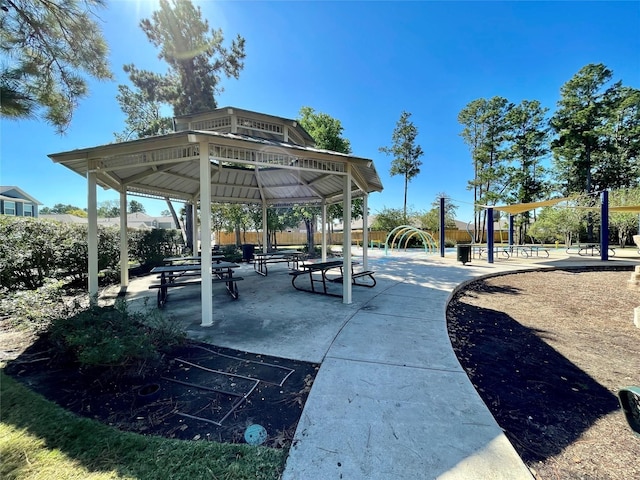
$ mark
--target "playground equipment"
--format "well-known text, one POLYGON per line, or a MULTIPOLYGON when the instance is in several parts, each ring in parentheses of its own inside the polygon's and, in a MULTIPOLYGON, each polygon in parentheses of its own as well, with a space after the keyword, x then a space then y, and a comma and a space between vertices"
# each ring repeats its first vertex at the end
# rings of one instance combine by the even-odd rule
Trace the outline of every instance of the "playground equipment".
POLYGON ((438 246, 436 241, 433 236, 426 232, 415 227, 407 225, 402 225, 394 228, 387 236, 385 243, 385 255, 388 255, 390 248, 392 251, 395 245, 399 250, 404 244, 404 249, 406 250, 409 241, 412 237, 417 236, 421 239, 426 253, 436 253, 438 246))

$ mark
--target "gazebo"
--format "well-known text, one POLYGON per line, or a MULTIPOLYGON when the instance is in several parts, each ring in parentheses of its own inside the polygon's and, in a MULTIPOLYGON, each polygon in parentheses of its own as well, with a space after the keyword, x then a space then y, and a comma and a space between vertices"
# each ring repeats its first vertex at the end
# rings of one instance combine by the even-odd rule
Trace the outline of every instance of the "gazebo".
MULTIPOLYGON (((129 283, 126 211, 128 194, 183 202, 195 211, 199 202, 201 212, 210 212, 212 202, 261 204, 265 226, 268 207, 298 204, 318 204, 322 212, 322 259, 327 259, 326 233, 327 205, 343 202, 344 225, 351 225, 351 203, 353 198, 362 196, 366 213, 368 193, 383 191, 383 187, 372 160, 315 148, 313 138, 294 120, 225 106, 214 111, 174 118, 174 133, 130 141, 68 151, 48 155, 52 160, 87 178, 88 192, 88 290, 92 299, 98 295, 97 206, 97 185, 118 191, 120 195, 121 265, 121 288, 125 290, 129 283)), ((211 326, 213 322, 211 247, 211 216, 205 213, 201 216, 202 308, 202 326, 211 326)), ((343 236, 344 277, 343 288, 343 303, 351 303, 351 233, 346 229, 343 236)), ((363 244, 367 245, 367 226, 364 214, 363 244)), ((267 249, 267 230, 263 228, 263 250, 267 249)), ((365 247, 362 260, 367 270, 367 256, 365 247)), ((194 220, 194 240, 197 224, 194 220)))

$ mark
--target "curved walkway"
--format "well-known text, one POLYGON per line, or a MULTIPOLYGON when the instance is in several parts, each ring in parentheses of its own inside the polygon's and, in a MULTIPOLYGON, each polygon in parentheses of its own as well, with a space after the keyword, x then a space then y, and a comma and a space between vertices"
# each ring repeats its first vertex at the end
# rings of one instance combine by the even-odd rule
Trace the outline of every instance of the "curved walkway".
POLYGON ((457 360, 448 337, 445 315, 448 299, 457 285, 474 277, 491 272, 512 270, 516 266, 505 262, 490 267, 480 262, 463 266, 450 260, 431 257, 427 260, 422 256, 371 259, 373 269, 382 280, 376 296, 364 304, 348 321, 335 338, 325 356, 302 414, 282 480, 317 479, 508 479, 512 480, 533 478, 476 392, 457 360), (398 282, 400 271, 406 279, 398 282))

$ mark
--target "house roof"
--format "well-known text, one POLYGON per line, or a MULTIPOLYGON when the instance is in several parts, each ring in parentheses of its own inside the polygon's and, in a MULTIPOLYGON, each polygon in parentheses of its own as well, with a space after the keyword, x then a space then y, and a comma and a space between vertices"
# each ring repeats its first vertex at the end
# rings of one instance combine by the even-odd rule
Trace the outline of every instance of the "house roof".
MULTIPOLYGON (((151 229, 158 228, 159 223, 165 224, 170 223, 175 228, 173 218, 164 216, 154 217, 141 212, 136 213, 131 213, 127 214, 127 227, 137 229, 151 229)), ((43 219, 59 221, 65 223, 87 224, 89 220, 85 217, 81 217, 70 214, 41 214, 39 217, 43 219)), ((111 226, 115 227, 120 225, 120 217, 101 217, 97 219, 98 225, 111 226)))
POLYGON ((228 107, 196 116, 198 121, 180 123, 182 117, 175 119, 179 128, 189 127, 195 123, 219 130, 201 130, 189 129, 164 135, 52 154, 50 158, 84 177, 89 170, 95 171, 98 183, 104 187, 156 198, 165 198, 193 203, 199 199, 200 185, 200 148, 206 148, 211 170, 211 200, 215 202, 280 204, 338 202, 342 200, 345 176, 351 171, 351 194, 355 197, 374 192, 382 191, 383 187, 372 160, 285 141, 295 134, 302 138, 304 130, 288 123, 293 121, 228 107), (266 119, 280 120, 278 136, 283 139, 268 138, 276 128, 266 119), (215 123, 222 113, 230 117, 231 126, 226 125, 226 118, 221 126, 215 123), (253 130, 243 127, 251 123, 253 130), (208 125, 204 120, 208 116, 211 121, 208 125), (262 137, 248 135, 250 131, 262 137))
POLYGON ((23 190, 16 186, 0 186, 0 197, 4 200, 9 200, 13 201, 18 200, 25 200, 31 203, 38 205, 42 205, 43 204, 23 190))
POLYGON ((57 221, 64 223, 86 224, 88 222, 87 218, 74 215, 70 214, 40 214, 39 217, 41 219, 57 221))

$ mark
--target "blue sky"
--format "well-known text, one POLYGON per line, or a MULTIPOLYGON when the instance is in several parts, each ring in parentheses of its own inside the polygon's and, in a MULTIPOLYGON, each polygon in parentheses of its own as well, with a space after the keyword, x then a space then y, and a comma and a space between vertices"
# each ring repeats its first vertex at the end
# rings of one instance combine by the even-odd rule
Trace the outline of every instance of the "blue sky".
MULTIPOLYGON (((505 2, 454 2, 416 1, 412 2, 240 1, 228 2, 196 1, 213 27, 222 29, 228 42, 239 33, 246 39, 246 62, 239 79, 224 79, 224 92, 217 97, 218 106, 232 106, 295 119, 303 105, 340 119, 355 155, 373 159, 385 189, 369 197, 372 214, 384 208, 403 208, 403 177, 388 175, 392 159, 379 152, 379 147, 391 145, 391 135, 402 110, 408 111, 419 132, 417 140, 425 152, 420 174, 409 184, 408 205, 412 210, 427 211, 439 192, 446 192, 458 206, 458 219, 472 220, 472 192, 465 188, 473 173, 469 151, 459 135, 458 113, 472 100, 500 95, 516 103, 524 99, 537 100, 554 111, 561 86, 587 63, 603 63, 614 72, 614 79, 640 89, 640 2, 505 2)), ((38 120, 0 121, 0 185, 17 185, 47 206, 62 203, 86 207, 86 180, 49 160, 47 154, 113 142, 113 133, 124 130, 124 117, 115 99, 118 84, 129 83, 121 67, 126 63, 161 72, 165 66, 157 60, 157 53, 137 25, 157 7, 157 0, 108 0, 106 9, 99 12, 105 37, 110 47, 110 62, 115 82, 90 82, 90 95, 81 101, 67 134, 59 137, 48 124, 38 120)), ((132 197, 143 202, 149 214, 156 215, 166 208, 163 202, 132 197)), ((116 192, 99 190, 98 201, 118 199, 116 192)))

